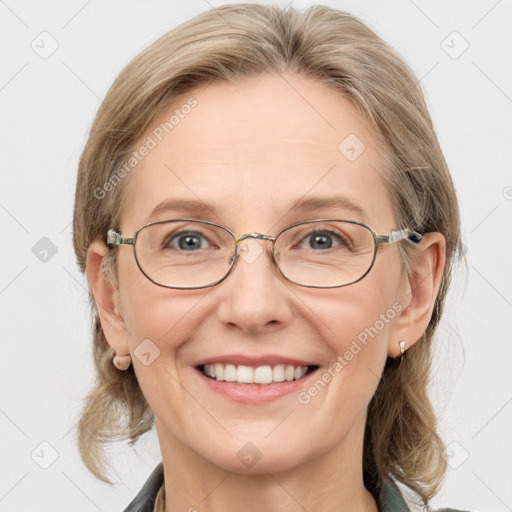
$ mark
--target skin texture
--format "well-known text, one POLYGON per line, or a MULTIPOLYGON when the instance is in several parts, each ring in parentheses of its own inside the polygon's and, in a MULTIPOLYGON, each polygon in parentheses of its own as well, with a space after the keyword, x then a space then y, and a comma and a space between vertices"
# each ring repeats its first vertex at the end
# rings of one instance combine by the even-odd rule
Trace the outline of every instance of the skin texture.
MULTIPOLYGON (((234 271, 218 286, 197 290, 171 290, 154 285, 138 270, 131 246, 119 247, 118 286, 112 286, 99 271, 106 249, 103 242, 95 240, 88 252, 87 273, 108 342, 119 355, 131 354, 138 380, 155 417, 164 466, 167 511, 195 509, 213 511, 348 511, 377 510, 375 500, 364 487, 362 477, 362 448, 367 406, 376 389, 387 357, 399 357, 399 340, 406 340, 408 348, 419 339, 429 322, 444 266, 444 237, 438 233, 427 234, 413 257, 414 274, 405 274, 396 244, 381 247, 372 271, 360 282, 346 287, 330 289, 309 289, 287 282, 272 265, 265 242, 250 242, 262 245, 263 253, 250 263, 239 258, 234 271), (401 309, 307 405, 299 403, 296 392, 262 405, 237 403, 210 390, 194 367, 200 359, 228 354, 279 355, 315 362, 320 368, 315 379, 320 377, 367 327, 371 326, 395 304, 401 309), (147 367, 132 352, 146 338, 157 346, 161 354, 147 367), (248 441, 258 448, 262 459, 248 468, 236 454, 248 441)), ((199 104, 144 158, 128 178, 120 233, 128 237, 147 222, 190 216, 221 223, 237 234, 257 232, 273 235, 294 222, 328 217, 365 221, 381 235, 398 228, 383 178, 382 147, 357 109, 339 93, 306 77, 263 75, 232 84, 218 83, 195 89, 176 102, 151 124, 142 141, 192 95, 199 104), (364 210, 364 217, 348 208, 328 207, 290 211, 290 205, 302 198, 335 196, 343 196, 364 210), (150 213, 157 204, 169 198, 199 200, 209 206, 205 211, 166 210, 151 218, 150 213), (353 133, 365 144, 366 150, 352 163, 338 149, 339 143, 353 133)))

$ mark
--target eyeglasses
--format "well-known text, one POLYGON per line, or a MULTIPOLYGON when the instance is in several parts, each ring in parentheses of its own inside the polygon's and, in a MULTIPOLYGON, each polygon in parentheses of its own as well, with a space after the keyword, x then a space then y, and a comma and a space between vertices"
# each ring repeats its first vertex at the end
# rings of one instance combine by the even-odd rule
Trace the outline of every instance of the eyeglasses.
MULTIPOLYGON (((149 280, 159 286, 177 289, 196 289, 214 286, 224 280, 233 269, 238 258, 244 251, 239 244, 248 239, 271 241, 271 257, 280 272, 288 281, 301 286, 316 288, 333 288, 345 286, 358 282, 368 274, 374 263, 379 245, 383 243, 390 244, 403 240, 420 243, 424 235, 410 229, 399 229, 391 231, 387 236, 378 235, 371 227, 358 221, 331 219, 319 219, 296 223, 282 230, 274 237, 257 233, 253 233, 236 236, 227 228, 210 221, 183 218, 150 223, 137 230, 132 238, 125 238, 112 228, 108 231, 107 246, 133 245, 137 266, 149 280)), ((260 254, 251 253, 241 255, 250 264, 260 254)))

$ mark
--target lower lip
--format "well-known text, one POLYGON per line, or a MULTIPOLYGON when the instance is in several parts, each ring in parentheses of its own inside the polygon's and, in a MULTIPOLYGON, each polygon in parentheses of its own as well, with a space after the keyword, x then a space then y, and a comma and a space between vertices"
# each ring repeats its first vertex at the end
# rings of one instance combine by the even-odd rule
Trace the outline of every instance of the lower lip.
POLYGON ((220 381, 210 378, 204 375, 201 370, 196 370, 207 386, 212 390, 236 402, 251 404, 257 404, 269 402, 294 392, 298 393, 300 389, 309 381, 311 376, 315 374, 317 370, 315 370, 298 380, 266 384, 242 384, 234 382, 220 381))

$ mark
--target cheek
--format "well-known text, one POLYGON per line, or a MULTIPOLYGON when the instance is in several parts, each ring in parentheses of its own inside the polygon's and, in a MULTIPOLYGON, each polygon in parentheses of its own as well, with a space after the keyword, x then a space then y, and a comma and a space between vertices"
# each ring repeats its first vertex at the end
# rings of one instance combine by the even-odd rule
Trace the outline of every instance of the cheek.
POLYGON ((159 288, 150 283, 151 289, 141 288, 133 291, 126 309, 129 320, 129 334, 131 341, 130 345, 133 351, 145 339, 149 339, 158 347, 162 354, 168 356, 174 354, 183 343, 194 334, 201 324, 197 318, 197 312, 200 304, 206 292, 202 291, 184 291, 159 288))
POLYGON ((403 306, 398 302, 400 278, 400 267, 395 265, 387 266, 385 272, 371 272, 361 281, 347 287, 334 291, 335 296, 325 295, 320 301, 318 311, 322 311, 321 318, 328 329, 330 339, 338 354, 350 349, 353 344, 369 347, 372 340, 386 340, 390 329, 403 306))
POLYGON ((390 329, 396 315, 396 311, 393 306, 393 301, 377 293, 365 293, 363 297, 357 297, 355 293, 345 297, 338 309, 324 308, 323 320, 329 328, 324 338, 334 355, 332 368, 336 364, 335 370, 339 373, 343 373, 344 386, 361 389, 361 385, 368 382, 367 377, 371 374, 379 377, 387 356, 387 349, 390 329))
MULTIPOLYGON (((322 434, 326 444, 339 442, 352 428, 354 424, 364 425, 367 407, 378 386, 387 357, 387 347, 393 323, 400 308, 396 301, 397 291, 396 286, 385 286, 386 277, 377 274, 370 278, 370 273, 365 279, 351 286, 316 297, 315 306, 306 318, 315 331, 320 335, 318 339, 329 356, 329 362, 297 397, 306 423, 312 430, 318 429, 322 434)), ((308 303, 305 297, 303 302, 312 307, 313 301, 308 303)), ((399 271, 395 278, 399 281, 399 271)), ((307 314, 303 310, 302 317, 307 314)))
POLYGON ((173 426, 173 432, 185 432, 190 421, 204 421, 204 411, 198 407, 190 397, 190 368, 186 365, 191 361, 183 357, 182 353, 186 348, 190 339, 197 336, 197 331, 201 328, 204 311, 201 305, 206 293, 204 290, 185 291, 168 289, 157 286, 147 280, 147 284, 140 280, 136 280, 131 288, 126 290, 125 310, 129 320, 127 332, 130 342, 130 348, 133 355, 132 359, 138 382, 151 409, 157 418, 165 418, 165 423, 173 426), (182 413, 189 410, 189 415, 182 413))
POLYGON ((331 362, 328 368, 330 377, 326 375, 325 379, 333 382, 335 388, 344 390, 339 396, 355 396, 371 398, 380 378, 387 357, 389 340, 393 335, 393 327, 403 306, 398 300, 401 272, 400 263, 382 257, 380 267, 375 267, 362 281, 317 297, 314 315, 309 315, 310 321, 315 323, 315 329, 322 334, 322 342, 330 348, 331 362))
POLYGON ((127 258, 119 263, 119 282, 123 284, 120 288, 122 309, 131 350, 137 356, 139 351, 143 349, 145 343, 150 346, 147 340, 156 346, 161 355, 173 355, 186 338, 191 335, 200 323, 196 317, 198 306, 209 290, 176 290, 157 286, 146 278, 131 259, 127 258))

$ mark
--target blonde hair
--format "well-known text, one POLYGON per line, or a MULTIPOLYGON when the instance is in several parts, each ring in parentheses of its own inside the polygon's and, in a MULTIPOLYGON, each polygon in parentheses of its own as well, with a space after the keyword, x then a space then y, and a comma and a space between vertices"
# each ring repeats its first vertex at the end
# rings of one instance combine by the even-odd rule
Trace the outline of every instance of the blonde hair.
MULTIPOLYGON (((431 362, 431 342, 441 316, 452 271, 452 265, 461 245, 457 201, 448 169, 436 136, 418 80, 400 56, 368 27, 349 13, 317 5, 303 12, 294 9, 252 4, 225 5, 203 13, 166 34, 133 59, 121 72, 110 89, 96 116, 79 164, 73 226, 74 247, 81 271, 85 271, 87 250, 94 239, 105 240, 107 229, 120 225, 125 179, 113 181, 152 120, 176 98, 203 83, 234 80, 264 73, 294 73, 317 80, 337 90, 357 106, 384 143, 387 165, 386 183, 392 198, 398 224, 423 232, 440 232, 445 236, 447 263, 431 320, 421 340, 408 351, 403 366, 388 358, 379 387, 369 405, 365 436, 363 464, 365 485, 375 495, 384 479, 392 477, 414 490, 425 503, 437 492, 446 471, 442 442, 436 431, 436 419, 427 391, 431 362), (107 183, 113 183, 108 193, 101 192, 107 183)), ((111 483, 105 474, 105 443, 119 439, 128 439, 131 445, 154 425, 154 417, 142 393, 132 368, 123 373, 112 365, 113 352, 106 341, 92 297, 94 354, 98 382, 87 397, 78 427, 79 449, 85 464, 101 480, 111 483)), ((115 280, 115 270, 109 274, 115 280)))

